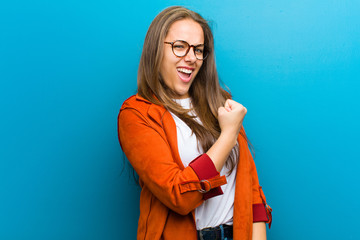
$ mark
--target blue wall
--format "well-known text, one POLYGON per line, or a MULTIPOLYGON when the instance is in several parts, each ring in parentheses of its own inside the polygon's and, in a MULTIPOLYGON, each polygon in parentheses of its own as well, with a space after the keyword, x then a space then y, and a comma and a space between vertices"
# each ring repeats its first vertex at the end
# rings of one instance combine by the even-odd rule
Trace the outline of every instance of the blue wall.
POLYGON ((255 147, 258 172, 269 203, 274 208, 272 229, 268 233, 268 240, 337 239, 357 239, 360 234, 358 225, 359 207, 359 142, 360 41, 360 2, 343 0, 309 1, 208 1, 100 1, 28 1, 18 0, 0 4, 0 178, 0 239, 134 239, 136 234, 139 189, 131 179, 131 173, 123 169, 124 159, 117 140, 116 117, 122 102, 136 91, 136 74, 144 36, 151 21, 159 11, 170 5, 183 5, 201 13, 206 18, 212 21, 216 44, 217 62, 221 79, 231 89, 235 99, 244 104, 249 110, 244 123, 249 137, 255 147))

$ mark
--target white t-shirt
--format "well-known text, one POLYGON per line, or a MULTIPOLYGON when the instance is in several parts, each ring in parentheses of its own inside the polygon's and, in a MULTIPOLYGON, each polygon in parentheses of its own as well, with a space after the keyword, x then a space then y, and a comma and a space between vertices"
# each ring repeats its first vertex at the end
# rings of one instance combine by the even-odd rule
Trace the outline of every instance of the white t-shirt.
MULTIPOLYGON (((221 186, 224 194, 209 199, 205 201, 199 207, 195 209, 195 213, 196 227, 198 230, 209 227, 215 227, 222 224, 233 225, 233 210, 235 191, 236 167, 228 177, 229 170, 225 164, 220 173, 220 175, 225 175, 227 180, 227 184, 221 186)), ((184 166, 187 167, 191 161, 203 153, 201 146, 197 147, 197 140, 195 134, 193 134, 190 128, 178 117, 175 114, 171 113, 176 124, 179 154, 184 166)), ((191 109, 191 101, 190 97, 185 99, 176 99, 175 101, 185 109, 191 109)))

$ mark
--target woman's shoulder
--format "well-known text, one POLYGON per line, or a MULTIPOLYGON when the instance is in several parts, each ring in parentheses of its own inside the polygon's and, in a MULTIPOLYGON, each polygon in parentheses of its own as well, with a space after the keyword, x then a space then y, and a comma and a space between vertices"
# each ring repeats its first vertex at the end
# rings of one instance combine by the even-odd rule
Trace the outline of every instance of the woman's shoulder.
POLYGON ((127 112, 123 110, 129 110, 137 112, 144 116, 153 116, 153 117, 157 116, 156 119, 159 117, 156 115, 163 115, 165 111, 167 111, 164 107, 153 103, 137 94, 130 97, 123 102, 119 115, 120 115, 121 112, 127 112))
POLYGON ((144 98, 137 94, 131 96, 124 101, 120 110, 121 112, 123 109, 132 108, 140 111, 143 110, 147 110, 152 103, 144 98))

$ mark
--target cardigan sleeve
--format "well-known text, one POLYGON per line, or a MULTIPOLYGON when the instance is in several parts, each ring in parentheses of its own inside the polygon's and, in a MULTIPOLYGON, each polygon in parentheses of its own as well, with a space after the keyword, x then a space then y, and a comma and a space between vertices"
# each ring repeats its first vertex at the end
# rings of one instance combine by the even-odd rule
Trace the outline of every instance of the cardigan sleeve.
POLYGON ((252 181, 253 203, 253 222, 264 222, 268 223, 269 227, 270 228, 272 220, 272 216, 271 213, 272 209, 267 204, 265 196, 262 190, 262 188, 259 184, 258 176, 256 168, 255 163, 249 151, 250 158, 251 162, 252 177, 252 181))
POLYGON ((164 135, 157 130, 150 124, 149 119, 140 112, 132 108, 121 109, 118 118, 118 129, 119 139, 122 149, 144 185, 166 206, 179 214, 186 215, 202 203, 204 199, 222 194, 220 186, 226 183, 226 176, 220 176, 210 158, 205 154, 201 155, 192 162, 188 167, 181 169, 178 164, 174 161, 170 147, 164 135))
POLYGON ((238 140, 241 148, 243 149, 243 157, 249 160, 250 168, 251 179, 252 197, 252 209, 253 217, 252 215, 253 222, 264 222, 268 223, 270 228, 272 220, 271 211, 273 210, 267 205, 265 196, 262 190, 262 188, 259 184, 258 176, 256 168, 255 163, 252 156, 250 151, 248 142, 244 128, 242 126, 238 140))

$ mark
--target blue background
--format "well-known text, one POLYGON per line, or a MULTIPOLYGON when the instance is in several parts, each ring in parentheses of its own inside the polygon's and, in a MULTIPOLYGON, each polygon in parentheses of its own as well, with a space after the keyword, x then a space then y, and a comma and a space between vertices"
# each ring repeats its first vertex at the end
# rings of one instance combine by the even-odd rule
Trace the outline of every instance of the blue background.
POLYGON ((211 20, 215 38, 218 68, 222 81, 230 88, 235 99, 248 107, 248 113, 244 123, 248 135, 255 147, 259 178, 273 211, 274 223, 268 234, 268 240, 303 239, 359 239, 359 147, 360 37, 360 2, 355 0, 235 1, 116 1, 112 0, 68 1, 15 0, 0 4, 0 189, 0 239, 135 239, 138 214, 139 189, 132 179, 117 140, 116 118, 122 102, 136 91, 136 75, 144 37, 151 21, 161 10, 170 5, 183 5, 201 13, 206 19, 211 20))

